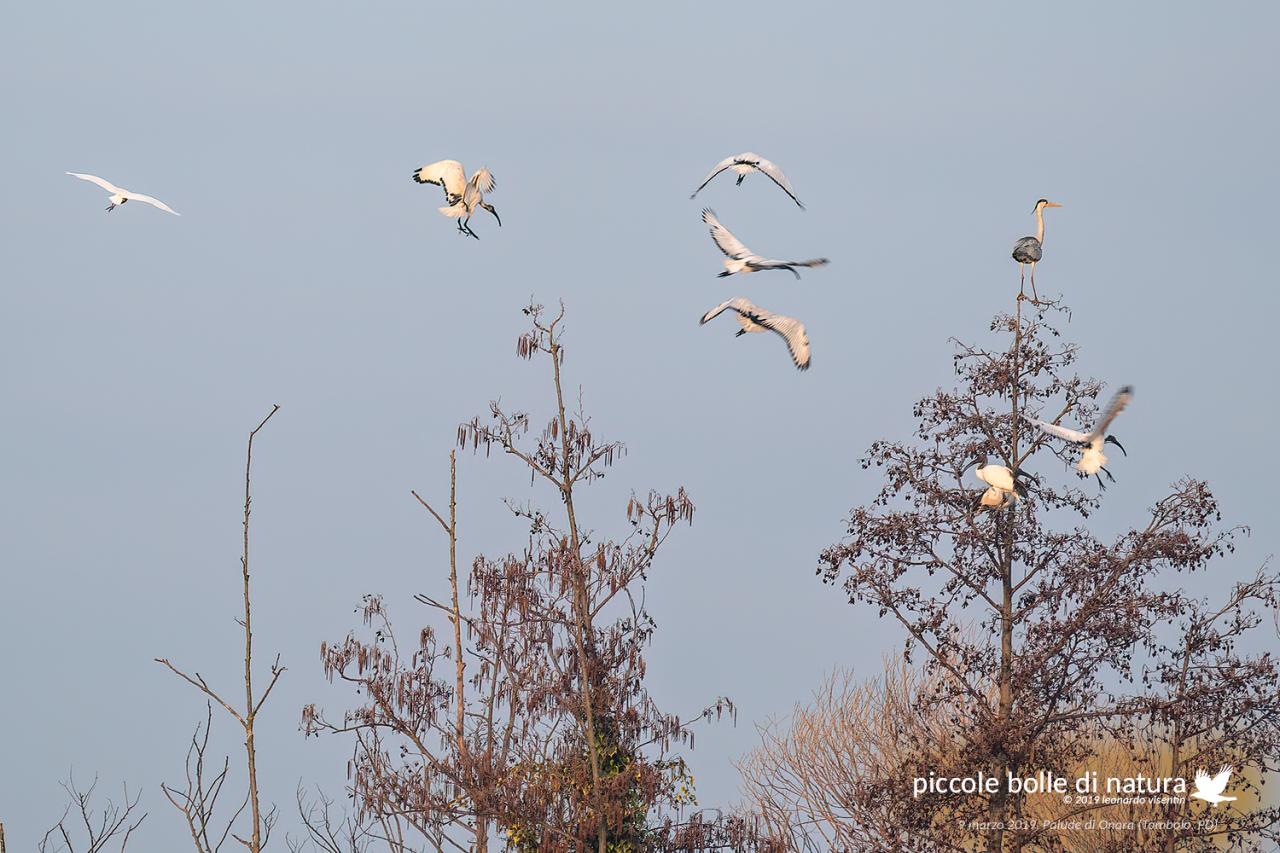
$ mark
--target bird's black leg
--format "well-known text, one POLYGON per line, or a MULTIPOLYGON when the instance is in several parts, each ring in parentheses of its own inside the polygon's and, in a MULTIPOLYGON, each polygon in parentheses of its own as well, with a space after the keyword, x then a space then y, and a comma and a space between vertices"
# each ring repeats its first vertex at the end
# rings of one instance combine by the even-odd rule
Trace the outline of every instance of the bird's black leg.
POLYGON ((113 211, 117 206, 114 202, 108 205, 108 207, 104 209, 108 212, 109 212, 113 211))
POLYGON ((745 178, 745 174, 737 176, 736 182, 735 186, 740 186, 745 178))

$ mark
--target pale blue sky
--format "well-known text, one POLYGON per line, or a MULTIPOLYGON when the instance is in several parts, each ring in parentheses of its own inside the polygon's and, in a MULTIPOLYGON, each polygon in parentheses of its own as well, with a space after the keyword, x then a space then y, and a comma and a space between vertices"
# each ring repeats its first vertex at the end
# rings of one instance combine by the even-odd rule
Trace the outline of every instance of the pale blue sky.
MULTIPOLYGON (((62 810, 58 781, 69 769, 145 786, 147 849, 180 849, 185 829, 156 786, 179 776, 185 740, 203 702, 151 660, 165 654, 230 689, 235 685, 238 529, 244 433, 277 402, 283 408, 262 436, 255 484, 258 649, 280 651, 289 670, 263 717, 261 767, 267 793, 288 812, 298 779, 341 790, 347 744, 305 741, 296 731, 300 706, 316 700, 337 711, 350 697, 323 684, 317 645, 354 627, 361 593, 384 592, 404 629, 419 624, 410 593, 441 588, 443 543, 408 491, 442 495, 454 428, 500 395, 514 406, 540 403, 542 372, 513 358, 528 295, 569 304, 568 379, 584 386, 597 429, 628 442, 630 454, 596 490, 595 521, 618 527, 627 490, 687 486, 698 506, 694 527, 674 536, 648 591, 660 629, 651 656, 651 687, 664 706, 687 713, 721 693, 739 702, 740 723, 701 731, 692 763, 704 805, 731 801, 738 783, 729 761, 754 743, 753 723, 786 710, 838 664, 870 673, 902 642, 899 631, 815 580, 816 554, 842 534, 842 516, 879 486, 856 462, 873 438, 904 435, 914 399, 951 380, 949 335, 983 340, 991 314, 1009 307, 1018 282, 1010 244, 1032 230, 1035 198, 1054 198, 1039 283, 1075 308, 1067 334, 1083 345, 1082 371, 1137 386, 1101 530, 1132 522, 1183 473, 1210 478, 1227 517, 1256 531, 1204 588, 1250 572, 1275 548, 1275 371, 1274 202, 1277 186, 1277 9, 1271 4, 777 4, 511 5, 301 2, 201 5, 125 1, 106 4, 11 3, 0 27, 4 184, 0 352, 4 487, 0 502, 0 812, 13 851, 28 850, 62 810), (492 169, 503 228, 479 216, 480 242, 461 239, 436 212, 441 193, 408 180, 412 168, 446 156, 492 169), (698 329, 700 312, 734 294, 807 321, 815 367, 799 375, 776 339, 733 339, 731 320, 698 329), (698 217, 704 202, 759 252, 833 260, 798 283, 784 273, 716 280, 721 261, 698 217), (758 176, 737 189, 723 176, 693 202, 687 196, 714 162, 740 150, 756 150, 787 170, 807 213, 758 176), (106 215, 104 194, 62 172, 88 171, 173 204, 182 219, 136 204, 106 215)), ((521 538, 499 499, 529 496, 528 477, 504 461, 462 456, 461 548, 499 552, 521 538)))

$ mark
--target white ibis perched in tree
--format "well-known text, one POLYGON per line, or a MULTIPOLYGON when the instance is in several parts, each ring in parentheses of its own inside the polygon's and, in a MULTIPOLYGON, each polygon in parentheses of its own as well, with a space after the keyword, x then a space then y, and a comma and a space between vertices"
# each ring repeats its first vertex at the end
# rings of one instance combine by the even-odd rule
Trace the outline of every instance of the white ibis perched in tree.
POLYGON ((700 321, 700 325, 706 323, 726 310, 734 311, 741 328, 734 336, 767 331, 773 331, 785 340, 794 363, 799 370, 807 370, 810 365, 810 349, 804 325, 794 318, 774 314, 758 307, 745 298, 738 297, 724 302, 704 314, 700 321))
POLYGON ((999 508, 1027 495, 1028 491, 1026 486, 1022 481, 1022 477, 1038 481, 1038 477, 1019 468, 1015 473, 1006 466, 989 464, 987 457, 983 456, 974 459, 961 471, 961 475, 971 467, 975 467, 975 474, 979 480, 989 486, 979 500, 980 505, 991 508, 999 508))
POLYGON ((108 212, 130 201, 142 202, 174 215, 181 215, 163 202, 153 197, 118 187, 102 178, 89 174, 66 172, 66 174, 95 184, 109 193, 109 204, 106 209, 108 212))
POLYGON ((780 188, 804 211, 804 206, 796 196, 785 174, 772 162, 752 152, 745 152, 724 159, 716 165, 690 197, 692 199, 716 176, 727 169, 732 169, 738 176, 735 185, 741 185, 746 176, 754 171, 763 174, 780 188))
POLYGON ((483 166, 467 179, 462 164, 454 160, 442 160, 419 168, 412 173, 413 180, 422 184, 435 184, 444 188, 446 205, 438 209, 441 214, 458 220, 458 231, 463 234, 478 239, 478 235, 469 227, 469 220, 477 208, 483 208, 492 214, 501 226, 501 221, 494 207, 484 201, 484 194, 494 191, 496 183, 491 172, 483 166))
POLYGON ((1012 256, 1020 264, 1021 280, 1019 300, 1025 298, 1024 291, 1026 276, 1026 265, 1029 264, 1031 268, 1030 278, 1033 289, 1033 302, 1039 302, 1035 286, 1035 266, 1042 258, 1044 235, 1043 209, 1048 208, 1061 208, 1060 204, 1041 198, 1036 203, 1034 210, 1037 222, 1037 232, 1035 237, 1028 236, 1018 239, 1014 245, 1012 256))
POLYGON ((1077 431, 1053 423, 1024 416, 1028 422, 1047 434, 1064 440, 1082 449, 1076 468, 1084 476, 1096 476, 1100 486, 1105 486, 1097 472, 1105 473, 1113 483, 1115 479, 1106 468, 1108 459, 1104 451, 1105 444, 1115 444, 1127 457, 1127 451, 1115 436, 1108 434, 1107 430, 1118 415, 1129 403, 1133 396, 1133 387, 1126 385, 1114 395, 1101 419, 1094 426, 1090 432, 1077 431))
POLYGON ((764 270, 787 269, 799 280, 800 276, 795 267, 818 267, 830 263, 825 257, 801 261, 784 261, 765 258, 755 254, 740 241, 724 226, 718 220, 713 210, 708 208, 703 210, 702 220, 709 225, 712 239, 726 257, 724 263, 726 270, 719 273, 717 277, 725 277, 739 272, 748 273, 764 270))

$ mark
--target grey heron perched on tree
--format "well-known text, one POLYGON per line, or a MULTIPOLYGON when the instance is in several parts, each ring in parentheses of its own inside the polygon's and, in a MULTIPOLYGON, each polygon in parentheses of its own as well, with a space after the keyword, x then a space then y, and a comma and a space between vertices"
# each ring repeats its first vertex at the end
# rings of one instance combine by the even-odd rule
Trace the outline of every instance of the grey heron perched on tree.
POLYGON ((724 302, 705 313, 699 322, 701 326, 726 310, 733 310, 741 327, 734 337, 750 333, 771 331, 779 335, 785 340, 794 363, 799 370, 807 370, 810 365, 810 348, 804 325, 794 318, 774 314, 758 307, 745 298, 737 297, 724 302))
POLYGON ((1133 387, 1125 385, 1113 396, 1103 416, 1088 433, 1070 429, 1054 423, 1023 416, 1031 424, 1047 434, 1064 440, 1082 449, 1081 456, 1075 468, 1084 476, 1096 476, 1100 486, 1106 487, 1098 473, 1105 473, 1113 483, 1115 479, 1106 468, 1108 460, 1103 447, 1108 443, 1115 444, 1126 457, 1128 452, 1115 437, 1107 433, 1109 426, 1133 398, 1133 387))
POLYGON ((726 270, 719 273, 717 277, 725 277, 739 272, 748 273, 764 270, 787 269, 799 280, 800 276, 795 267, 819 267, 829 263, 828 259, 820 258, 798 261, 784 261, 765 258, 755 254, 740 241, 724 226, 718 220, 713 210, 705 208, 702 214, 703 221, 710 226, 710 233, 713 240, 726 257, 724 263, 726 270))
POLYGON ((780 188, 804 211, 804 206, 795 195, 785 174, 772 162, 752 152, 745 152, 724 159, 716 165, 690 197, 692 199, 717 175, 730 168, 738 175, 735 185, 741 185, 746 176, 754 171, 764 174, 780 188))
POLYGON ((181 215, 163 202, 151 196, 134 192, 118 187, 102 178, 89 174, 66 172, 66 174, 95 184, 109 193, 109 204, 106 209, 109 212, 131 200, 149 204, 173 215, 181 215))
POLYGON ((1059 208, 1063 205, 1041 198, 1036 203, 1034 210, 1037 222, 1037 232, 1035 237, 1027 236, 1016 241, 1011 255, 1020 265, 1021 279, 1019 299, 1025 298, 1024 291, 1026 275, 1025 266, 1030 263, 1031 271, 1031 282, 1033 289, 1033 301, 1039 304, 1038 295, 1036 291, 1034 274, 1036 262, 1041 261, 1044 237, 1044 228, 1043 209, 1048 208, 1059 208))
POLYGON ((458 232, 478 239, 478 235, 469 227, 469 220, 477 207, 485 209, 492 214, 501 226, 501 221, 494 207, 484 201, 484 194, 492 192, 496 185, 493 175, 487 168, 481 167, 467 180, 462 164, 454 160, 443 160, 419 168, 412 173, 413 180, 422 184, 435 184, 444 188, 446 205, 438 209, 445 217, 458 219, 458 232))

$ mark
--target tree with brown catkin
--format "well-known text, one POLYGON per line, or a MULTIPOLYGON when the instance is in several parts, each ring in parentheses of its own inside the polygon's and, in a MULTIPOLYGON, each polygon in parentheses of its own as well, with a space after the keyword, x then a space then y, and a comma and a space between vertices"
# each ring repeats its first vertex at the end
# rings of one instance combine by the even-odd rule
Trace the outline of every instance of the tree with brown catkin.
POLYGON ((46 832, 38 845, 38 853, 103 853, 109 849, 124 853, 133 834, 148 816, 146 812, 135 818, 141 794, 130 795, 128 785, 124 785, 122 799, 118 803, 108 798, 100 810, 93 802, 98 782, 97 776, 88 787, 83 789, 78 786, 72 774, 61 784, 67 795, 68 803, 60 820, 46 832))
MULTIPOLYGON (((1020 300, 1013 315, 998 315, 990 328, 1010 342, 1002 347, 955 342, 955 388, 935 391, 915 405, 916 433, 906 441, 874 441, 862 466, 882 470, 885 484, 870 504, 852 509, 844 539, 823 551, 818 571, 825 582, 839 585, 852 603, 869 605, 904 631, 903 659, 922 665, 929 687, 915 700, 920 714, 945 707, 961 737, 937 767, 920 768, 941 776, 986 775, 999 781, 993 794, 913 794, 910 778, 883 779, 879 796, 892 798, 903 850, 979 849, 1001 851, 1066 849, 1052 822, 1030 823, 1027 796, 1010 790, 1005 779, 1046 770, 1063 776, 1096 760, 1101 746, 1128 745, 1134 766, 1155 761, 1162 777, 1190 777, 1195 769, 1233 764, 1242 805, 1280 762, 1278 671, 1273 655, 1250 653, 1248 639, 1276 601, 1276 577, 1264 569, 1215 604, 1184 593, 1183 577, 1222 566, 1242 528, 1221 527, 1217 502, 1204 482, 1185 476, 1154 502, 1143 522, 1111 538, 1096 537, 1084 524, 1101 509, 1104 496, 1065 468, 1075 453, 1025 424, 1023 414, 1087 425, 1097 417, 1101 384, 1074 372, 1079 353, 1050 322, 1062 306, 1045 304, 1026 317, 1020 300), (980 506, 971 462, 987 455, 1011 470, 1025 469, 1040 477, 1027 496, 995 510, 980 506)), ((1214 819, 1213 828, 1157 830, 1127 839, 1145 849, 1192 850, 1214 839, 1250 850, 1275 841, 1280 814, 1274 807, 1217 807, 1189 800, 1171 812, 1214 819)), ((1062 811, 1062 819, 1093 816, 1109 806, 1090 802, 1062 811)))
MULTIPOLYGON (((238 708, 218 694, 198 672, 191 676, 164 658, 154 659, 224 709, 243 728, 246 759, 246 797, 250 823, 247 838, 231 832, 233 837, 253 853, 259 853, 267 844, 278 815, 274 806, 263 812, 260 801, 255 734, 256 719, 285 669, 277 655, 270 669, 270 678, 265 689, 259 695, 253 688, 253 644, 250 575, 250 525, 253 448, 255 437, 280 408, 277 404, 248 435, 245 465, 241 566, 243 606, 242 616, 236 621, 242 626, 244 639, 243 668, 244 706, 238 708)), ((211 835, 212 809, 225 778, 225 772, 210 780, 209 787, 203 787, 190 777, 185 792, 166 787, 166 794, 187 819, 197 851, 208 853, 211 835)), ((207 745, 208 727, 206 722, 202 746, 194 746, 201 733, 198 728, 187 763, 188 774, 203 769, 204 749, 207 745)), ((238 810, 227 827, 238 817, 238 810)))
POLYGON ((434 849, 486 851, 492 843, 513 851, 613 851, 763 849, 752 819, 694 811, 693 779, 677 749, 693 744, 692 723, 734 712, 725 698, 687 720, 658 710, 645 688, 645 651, 656 627, 646 609, 643 585, 662 546, 676 526, 691 523, 695 506, 683 490, 630 497, 625 509, 626 533, 614 540, 582 525, 583 491, 625 453, 623 444, 599 438, 580 402, 571 410, 564 388, 563 307, 553 318, 533 304, 524 310, 532 327, 517 340, 521 359, 541 359, 548 369, 550 414, 543 429, 530 437, 531 416, 492 402, 489 413, 459 427, 459 446, 504 454, 529 474, 531 482, 556 498, 556 511, 508 500, 507 507, 528 531, 520 552, 473 558, 462 595, 457 562, 456 463, 452 456, 449 515, 413 494, 449 537, 449 599, 417 598, 453 630, 442 643, 431 626, 422 628, 411 647, 399 644, 381 597, 366 597, 363 612, 367 633, 321 647, 327 676, 357 688, 364 703, 331 722, 313 705, 303 710, 306 729, 352 734, 351 792, 360 815, 398 814, 434 849))

